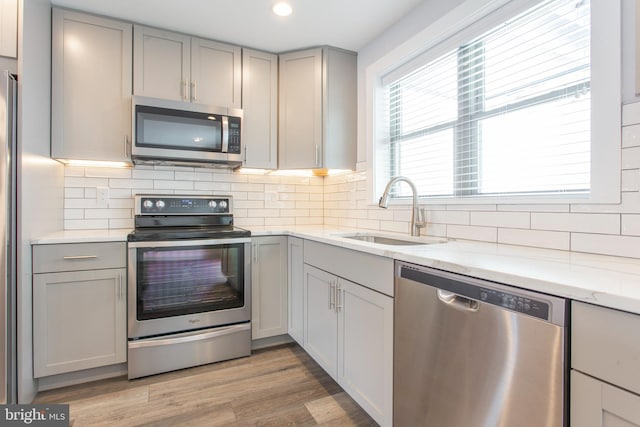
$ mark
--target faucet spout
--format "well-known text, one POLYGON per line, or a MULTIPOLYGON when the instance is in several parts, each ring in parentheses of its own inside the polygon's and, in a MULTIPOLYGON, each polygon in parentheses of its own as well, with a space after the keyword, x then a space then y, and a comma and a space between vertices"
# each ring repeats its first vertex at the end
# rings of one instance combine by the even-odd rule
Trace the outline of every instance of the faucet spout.
POLYGON ((426 220, 421 217, 417 199, 417 189, 413 182, 409 179, 403 176, 397 176, 390 179, 386 186, 384 191, 379 201, 379 207, 383 208, 387 208, 391 189, 396 182, 406 182, 411 188, 413 197, 412 200, 412 213, 410 226, 411 232, 411 236, 420 236, 420 228, 426 227, 426 220))

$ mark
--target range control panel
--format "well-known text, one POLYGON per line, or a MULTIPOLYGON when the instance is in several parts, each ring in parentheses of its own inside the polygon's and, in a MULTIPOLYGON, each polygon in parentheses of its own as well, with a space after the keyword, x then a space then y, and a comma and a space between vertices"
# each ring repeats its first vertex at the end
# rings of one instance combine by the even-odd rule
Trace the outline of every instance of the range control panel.
POLYGON ((135 197, 135 205, 136 215, 227 215, 231 213, 232 206, 232 200, 231 196, 177 196, 155 195, 144 195, 135 197))
POLYGON ((492 289, 480 288, 479 297, 480 301, 486 302, 506 308, 515 311, 523 313, 543 319, 547 319, 549 315, 549 305, 547 302, 533 299, 514 294, 492 289))

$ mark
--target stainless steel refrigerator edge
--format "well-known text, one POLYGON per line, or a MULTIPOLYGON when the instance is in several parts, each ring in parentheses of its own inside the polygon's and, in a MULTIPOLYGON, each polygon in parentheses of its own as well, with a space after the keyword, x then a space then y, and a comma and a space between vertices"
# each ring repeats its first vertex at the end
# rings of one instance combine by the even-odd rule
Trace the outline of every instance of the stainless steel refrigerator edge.
POLYGON ((394 426, 499 427, 561 427, 567 425, 567 348, 567 301, 556 297, 402 262, 396 261, 394 344, 394 426))
POLYGON ((0 208, 0 231, 2 242, 0 249, 0 272, 3 282, 2 291, 0 295, 0 318, 3 325, 0 331, 0 403, 16 403, 16 374, 16 273, 17 265, 16 258, 17 254, 16 237, 17 226, 16 219, 17 194, 16 183, 16 96, 16 83, 14 77, 7 71, 0 71, 0 208))

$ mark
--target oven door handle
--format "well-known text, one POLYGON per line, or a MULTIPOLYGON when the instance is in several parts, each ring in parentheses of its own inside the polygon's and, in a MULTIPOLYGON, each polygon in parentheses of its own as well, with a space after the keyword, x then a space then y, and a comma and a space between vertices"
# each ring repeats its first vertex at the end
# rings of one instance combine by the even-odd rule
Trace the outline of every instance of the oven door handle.
POLYGON ((128 247, 133 248, 144 248, 167 247, 178 247, 201 246, 222 245, 227 244, 250 243, 252 239, 248 238, 210 239, 201 239, 191 240, 187 239, 183 240, 161 241, 128 242, 128 247))
POLYGON ((156 338, 144 339, 137 341, 129 341, 128 346, 131 348, 140 348, 166 346, 168 345, 185 343, 189 342, 206 340, 239 332, 249 330, 252 328, 250 322, 241 324, 222 327, 210 332, 195 331, 181 334, 172 338, 156 338))

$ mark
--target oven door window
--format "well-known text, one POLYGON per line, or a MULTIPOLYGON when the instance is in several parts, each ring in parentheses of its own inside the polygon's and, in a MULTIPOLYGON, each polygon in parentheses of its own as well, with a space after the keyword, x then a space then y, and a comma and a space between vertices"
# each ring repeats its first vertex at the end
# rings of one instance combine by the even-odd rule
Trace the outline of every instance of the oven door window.
POLYGON ((137 320, 144 320, 243 307, 245 303, 244 298, 244 243, 223 245, 164 248, 137 248, 137 320))
POLYGON ((221 117, 217 115, 144 106, 140 105, 136 107, 136 145, 144 147, 220 152, 222 151, 222 128, 221 117))

